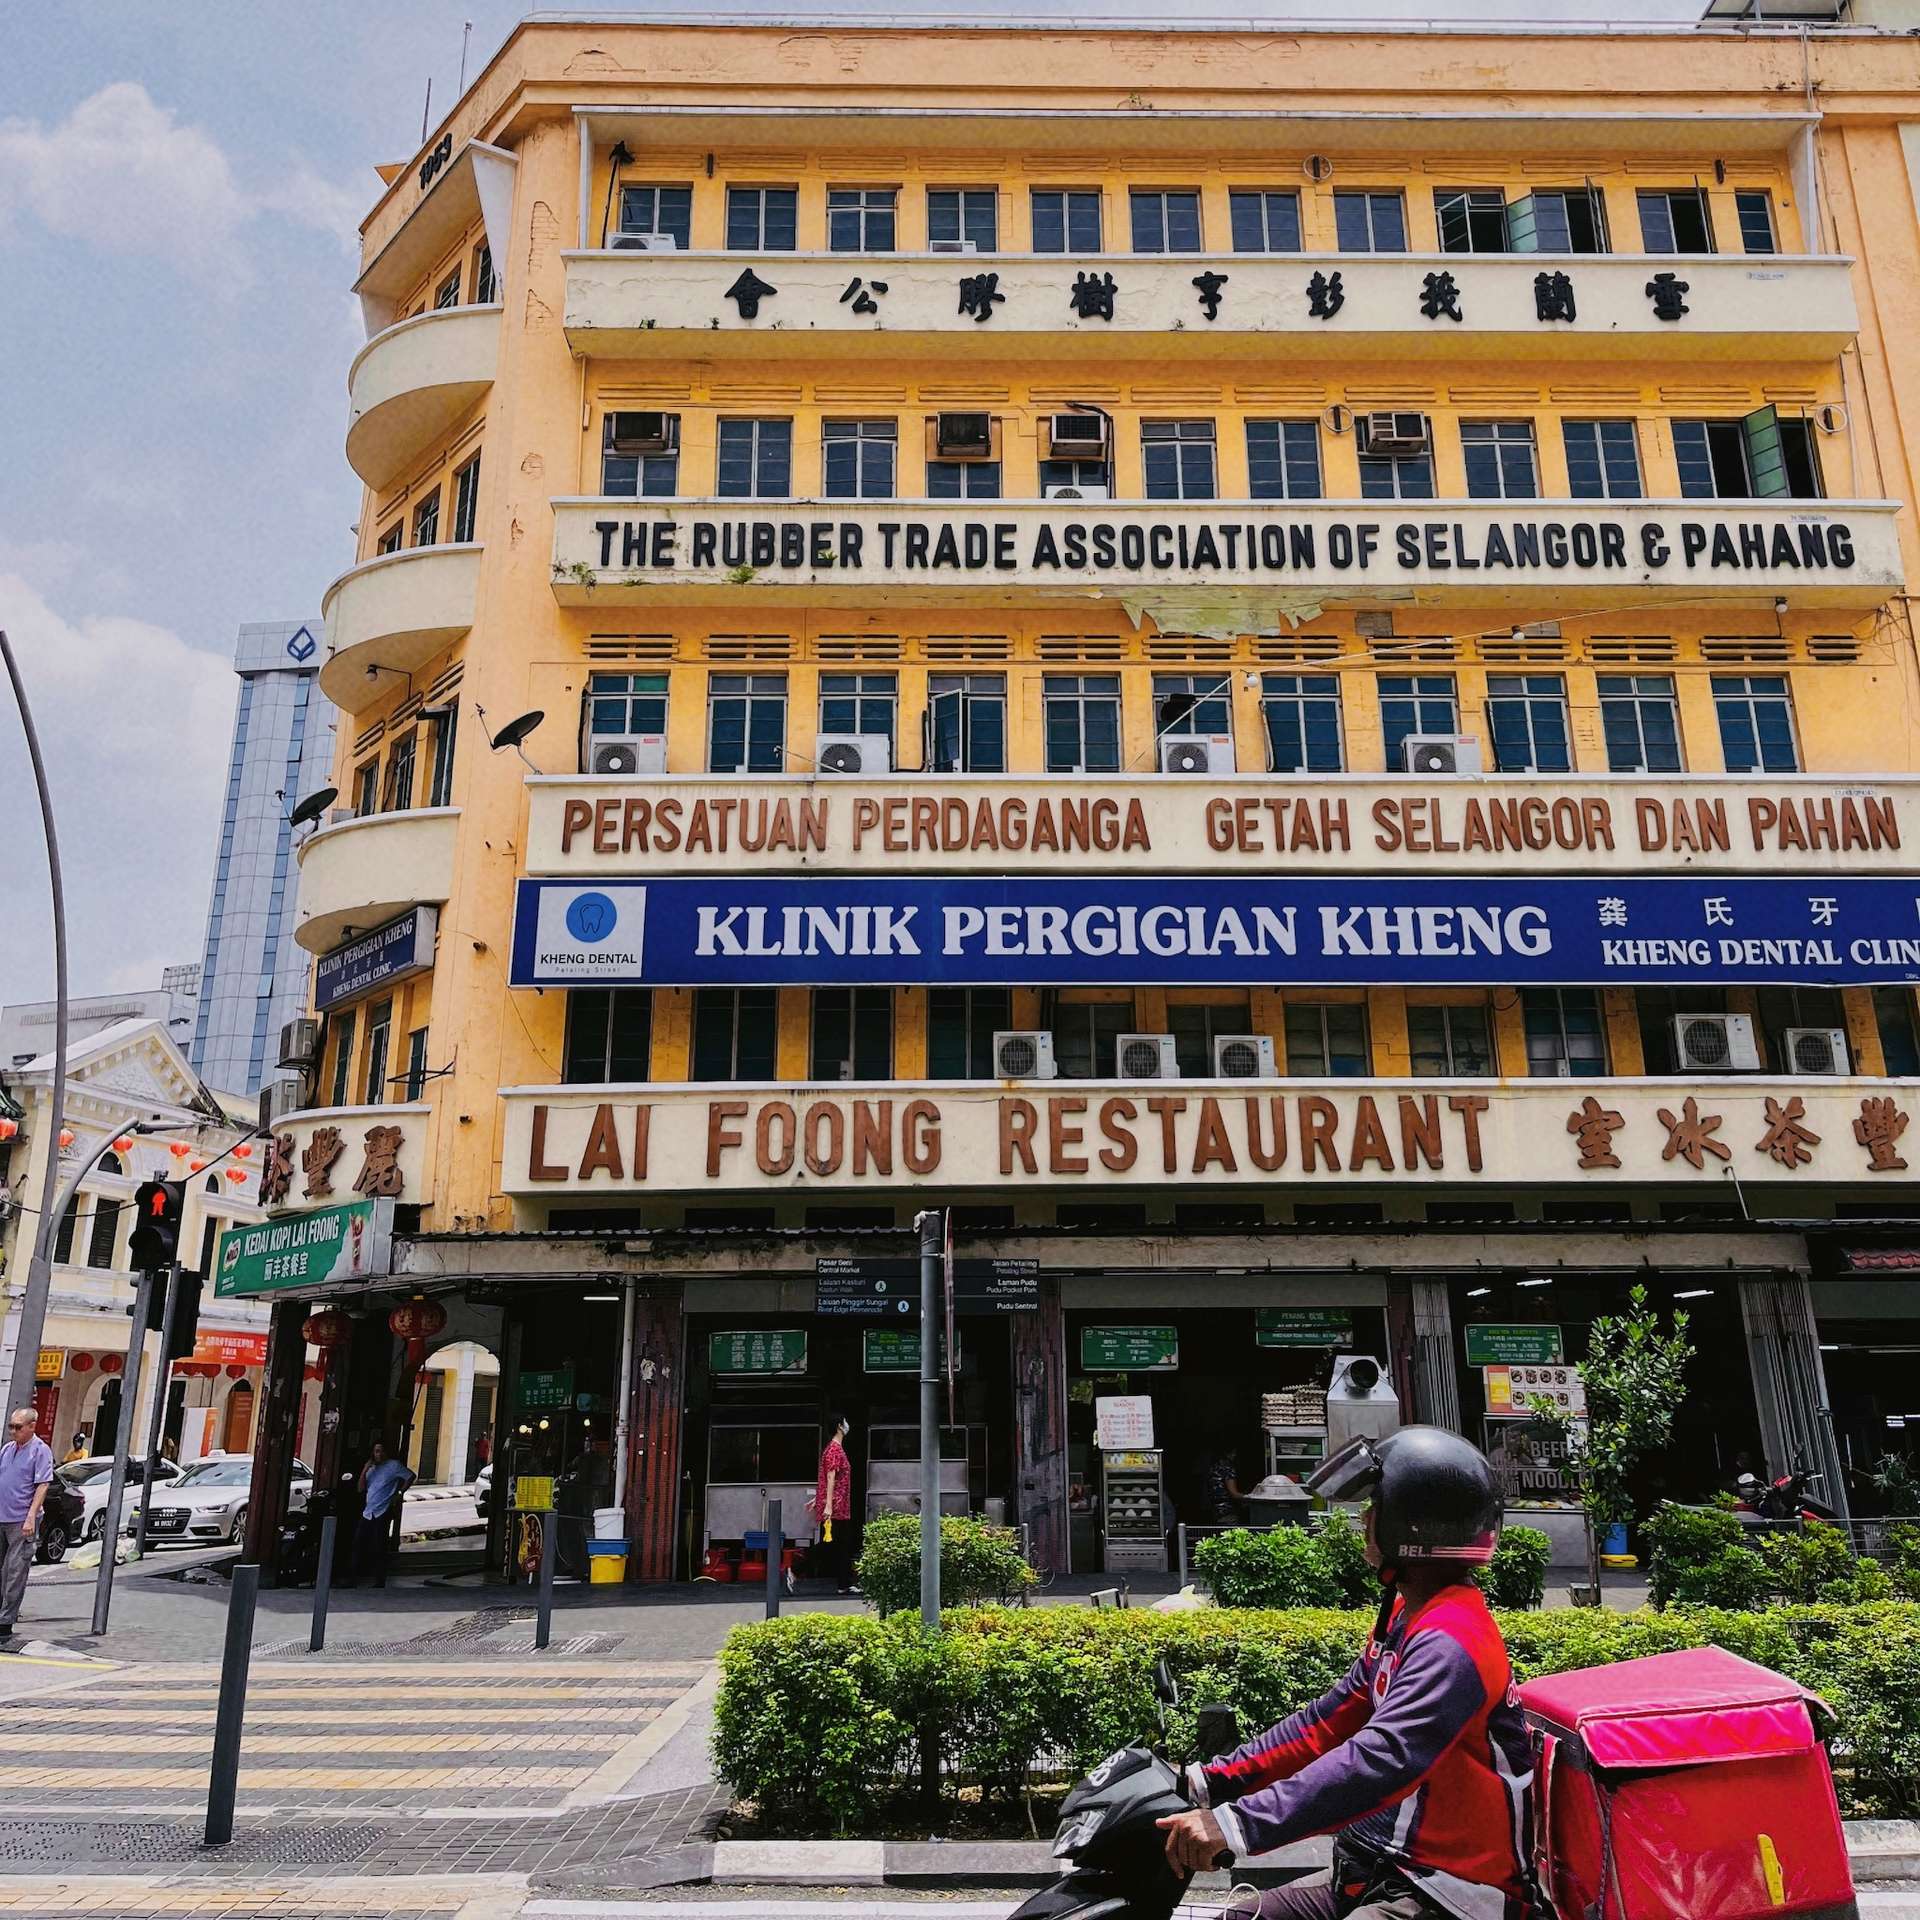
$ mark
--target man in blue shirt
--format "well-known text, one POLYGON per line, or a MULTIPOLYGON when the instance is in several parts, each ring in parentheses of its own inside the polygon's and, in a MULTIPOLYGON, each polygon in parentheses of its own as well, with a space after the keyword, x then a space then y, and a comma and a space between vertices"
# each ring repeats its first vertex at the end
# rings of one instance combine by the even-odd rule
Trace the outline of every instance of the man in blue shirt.
POLYGON ((404 1462, 390 1455, 384 1441, 376 1439, 360 1476, 362 1510, 355 1537, 354 1572, 356 1579, 371 1577, 375 1586, 384 1586, 387 1555, 393 1532, 396 1503, 416 1477, 404 1462))
POLYGON ((37 1415, 32 1408, 15 1409, 8 1421, 8 1439, 0 1447, 0 1643, 10 1638, 23 1600, 36 1544, 37 1530, 53 1472, 52 1450, 36 1435, 37 1415))

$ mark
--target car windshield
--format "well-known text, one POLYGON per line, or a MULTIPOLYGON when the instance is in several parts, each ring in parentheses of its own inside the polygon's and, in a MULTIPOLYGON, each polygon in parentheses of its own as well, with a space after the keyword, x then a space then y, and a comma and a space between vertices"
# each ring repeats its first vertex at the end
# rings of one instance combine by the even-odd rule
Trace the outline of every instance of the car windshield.
POLYGON ((64 1484, 71 1488, 79 1488, 111 1472, 111 1462, 89 1460, 64 1465, 56 1470, 58 1476, 64 1484))
POLYGON ((249 1459, 200 1462, 190 1467, 179 1476, 179 1486, 227 1486, 247 1483, 251 1479, 252 1464, 249 1459))

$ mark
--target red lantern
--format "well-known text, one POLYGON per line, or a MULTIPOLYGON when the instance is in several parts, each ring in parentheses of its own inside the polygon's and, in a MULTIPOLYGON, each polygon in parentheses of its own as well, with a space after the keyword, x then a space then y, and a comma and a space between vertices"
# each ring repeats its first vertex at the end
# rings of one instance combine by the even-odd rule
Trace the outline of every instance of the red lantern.
POLYGON ((57 1138, 60 1149, 64 1151, 72 1147, 76 1137, 72 1129, 63 1127, 59 1132, 57 1138))
POLYGON ((245 1377, 248 1370, 244 1364, 228 1363, 225 1368, 226 1377, 233 1380, 239 1380, 245 1377))
POLYGON ((111 1354, 103 1355, 100 1361, 100 1369, 104 1375, 117 1375, 122 1372, 124 1365, 122 1356, 111 1354))
POLYGON ((203 1171, 208 1163, 203 1159, 195 1159, 189 1162, 189 1173, 197 1174, 203 1171))
POLYGON ((184 1141, 176 1140, 169 1143, 168 1151, 174 1158, 186 1158, 193 1150, 190 1144, 184 1141))
POLYGON ((92 1370, 95 1365, 93 1355, 85 1353, 77 1353, 70 1356, 68 1363, 69 1370, 77 1374, 84 1374, 92 1370))
POLYGON ((132 1150, 134 1143, 133 1137, 125 1134, 115 1138, 112 1144, 113 1150, 117 1153, 124 1155, 132 1150))
POLYGON ((230 1167, 225 1170, 225 1177, 227 1181, 236 1185, 244 1183, 247 1177, 247 1170, 239 1167, 230 1167))
POLYGON ((230 1151, 235 1158, 244 1160, 251 1157, 254 1150, 251 1144, 243 1142, 235 1145, 230 1151))
POLYGON ((444 1330, 448 1317, 445 1309, 437 1302, 418 1296, 389 1312, 388 1323, 391 1332, 405 1341, 408 1364, 417 1371, 425 1360, 427 1342, 444 1330))
POLYGON ((19 1123, 10 1117, 0 1116, 0 1143, 8 1142, 15 1138, 19 1131, 19 1123))
POLYGON ((335 1308, 328 1308, 312 1315, 303 1323, 302 1334, 306 1342, 324 1351, 346 1339, 350 1323, 345 1313, 335 1308))

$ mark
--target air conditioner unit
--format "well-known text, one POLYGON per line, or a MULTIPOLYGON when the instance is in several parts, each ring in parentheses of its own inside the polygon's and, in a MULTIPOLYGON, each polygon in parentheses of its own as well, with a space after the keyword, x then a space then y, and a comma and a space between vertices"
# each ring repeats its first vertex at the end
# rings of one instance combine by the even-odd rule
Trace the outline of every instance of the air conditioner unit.
POLYGON ((1231 736, 1163 736, 1159 742, 1160 771, 1171 774, 1223 774, 1235 771, 1234 745, 1231 736))
POLYGON ((661 232, 620 232, 611 242, 612 249, 627 251, 662 252, 678 252, 679 244, 675 235, 661 232))
POLYGON ((1053 484, 1043 488, 1043 498, 1060 500, 1079 501, 1107 500, 1111 498, 1111 488, 1105 485, 1069 484, 1053 484))
POLYGON ((1749 1072, 1758 1070, 1761 1064, 1750 1017, 1744 1015, 1696 1014, 1676 1016, 1671 1020, 1676 1070, 1712 1073, 1749 1072))
POLYGON ((1213 1068, 1216 1079, 1278 1078, 1278 1069, 1274 1041, 1270 1035, 1216 1035, 1213 1041, 1213 1068))
POLYGON ((929 251, 935 253, 958 254, 973 254, 979 251, 977 243, 971 240, 961 239, 957 240, 930 240, 929 251))
POLYGON ((1366 444, 1361 451, 1366 454, 1393 457, 1423 455, 1430 450, 1430 434, 1426 416, 1416 412, 1369 412, 1362 417, 1366 444))
POLYGON ((671 451, 677 446, 679 416, 661 411, 621 411, 611 414, 606 449, 613 454, 634 456, 671 451))
POLYGON ((1074 412, 1053 414, 1047 419, 1048 457, 1056 459, 1106 459, 1110 445, 1110 422, 1103 414, 1074 412))
POLYGON ((1447 775, 1473 775, 1482 772, 1482 752, 1478 739, 1472 736, 1411 734, 1404 739, 1402 764, 1405 771, 1412 773, 1447 775))
POLYGON ((589 771, 595 774, 622 775, 666 772, 666 739, 663 733, 592 737, 589 741, 589 771))
POLYGON ((314 1018, 297 1018, 283 1024, 280 1034, 277 1061, 278 1066, 304 1069, 311 1066, 319 1051, 320 1023, 314 1018))
POLYGON ((993 415, 985 412, 942 412, 935 417, 934 450, 937 458, 959 460, 983 460, 991 458, 993 453, 993 415))
POLYGON ((815 758, 818 772, 835 774, 883 774, 891 771, 891 744, 886 736, 873 734, 819 736, 815 758))
POLYGON ((1018 1080, 1050 1080, 1057 1077, 1052 1034, 1047 1031, 996 1031, 991 1038, 995 1078, 1018 1080))
POLYGON ((1783 1034, 1786 1070, 1796 1076, 1845 1076, 1851 1071, 1846 1033, 1841 1029, 1789 1028, 1783 1034))
POLYGON ((1179 1077, 1174 1036, 1168 1034, 1122 1034, 1116 1038, 1115 1055, 1116 1078, 1126 1081, 1175 1079, 1179 1077))
POLYGON ((303 1082, 295 1079, 281 1079, 264 1083, 259 1094, 258 1125, 262 1131, 272 1131, 283 1119, 309 1106, 303 1082))

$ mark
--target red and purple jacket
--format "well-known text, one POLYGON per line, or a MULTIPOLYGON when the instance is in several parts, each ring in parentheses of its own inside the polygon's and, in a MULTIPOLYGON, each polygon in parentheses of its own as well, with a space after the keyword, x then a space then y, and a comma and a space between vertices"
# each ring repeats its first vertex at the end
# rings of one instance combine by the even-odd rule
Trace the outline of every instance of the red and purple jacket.
POLYGON ((1397 1602, 1383 1637, 1371 1639, 1349 1673, 1331 1692, 1233 1753, 1190 1772, 1196 1799, 1214 1808, 1228 1844, 1237 1855, 1263 1853, 1307 1836, 1338 1831, 1334 1882, 1358 1898, 1370 1878, 1388 1869, 1461 1920, 1525 1920, 1536 1910, 1529 1862, 1531 1753, 1501 1634, 1476 1586, 1445 1588, 1407 1624, 1405 1601, 1397 1602))

